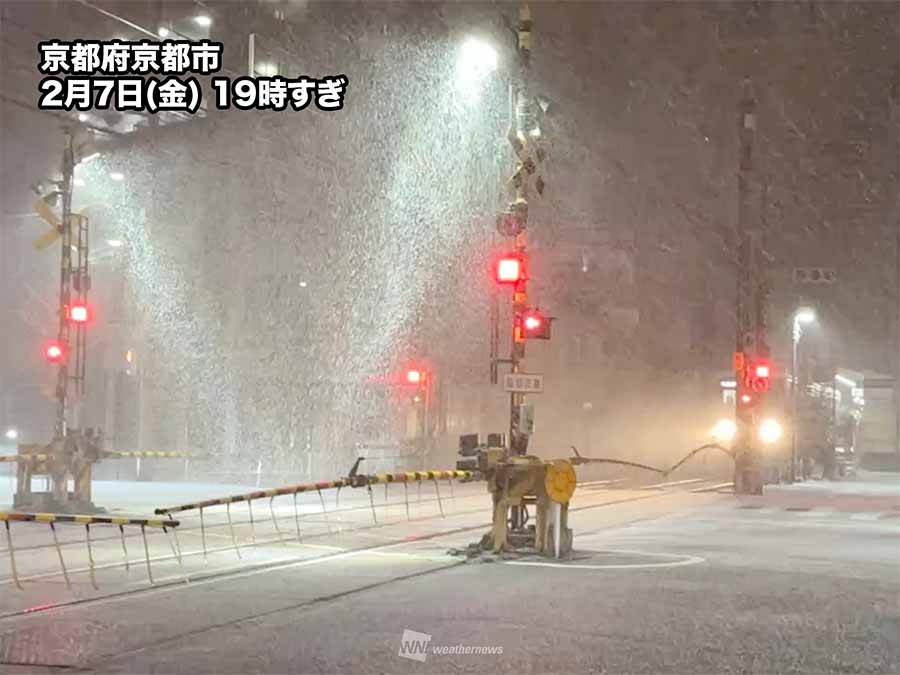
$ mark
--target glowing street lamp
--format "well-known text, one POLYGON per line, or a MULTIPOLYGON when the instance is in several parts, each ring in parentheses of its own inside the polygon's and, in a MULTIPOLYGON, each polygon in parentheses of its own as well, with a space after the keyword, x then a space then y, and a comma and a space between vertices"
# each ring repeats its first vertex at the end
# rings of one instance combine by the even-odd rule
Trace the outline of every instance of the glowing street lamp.
POLYGON ((496 49, 486 42, 477 38, 469 38, 462 44, 458 55, 455 80, 456 87, 464 99, 470 104, 478 101, 483 84, 487 77, 498 67, 498 55, 496 49))

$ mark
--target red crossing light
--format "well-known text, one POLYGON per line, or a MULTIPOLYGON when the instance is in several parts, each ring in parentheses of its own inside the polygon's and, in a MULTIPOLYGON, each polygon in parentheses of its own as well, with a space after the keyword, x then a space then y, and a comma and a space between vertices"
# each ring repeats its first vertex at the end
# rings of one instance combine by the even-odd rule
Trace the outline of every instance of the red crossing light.
POLYGON ((495 277, 497 282, 501 284, 515 284, 525 279, 524 260, 519 256, 513 254, 509 254, 502 257, 497 261, 495 269, 495 277))
POLYGON ((521 327, 524 339, 550 339, 551 318, 546 317, 539 309, 531 308, 525 311, 521 316, 521 327))
POLYGON ((50 340, 45 344, 44 351, 44 355, 47 361, 51 363, 61 363, 65 357, 65 347, 57 340, 50 340))
POLYGON ((538 315, 530 314, 525 316, 524 323, 524 327, 527 332, 533 332, 538 330, 542 326, 543 322, 543 318, 538 315))
POLYGON ((421 371, 412 369, 407 371, 406 379, 409 384, 420 384, 424 379, 424 375, 421 371))
POLYGON ((91 317, 91 313, 89 308, 86 304, 79 302, 73 304, 69 307, 68 316, 69 320, 74 323, 85 324, 89 322, 91 317))
POLYGON ((768 391, 770 387, 771 366, 765 361, 757 361, 746 366, 743 378, 743 385, 745 389, 758 393, 763 393, 768 391))
POLYGON ((757 362, 754 366, 754 371, 755 377, 753 383, 753 390, 759 393, 762 393, 768 391, 770 387, 770 377, 771 369, 769 363, 762 361, 764 362, 757 362))

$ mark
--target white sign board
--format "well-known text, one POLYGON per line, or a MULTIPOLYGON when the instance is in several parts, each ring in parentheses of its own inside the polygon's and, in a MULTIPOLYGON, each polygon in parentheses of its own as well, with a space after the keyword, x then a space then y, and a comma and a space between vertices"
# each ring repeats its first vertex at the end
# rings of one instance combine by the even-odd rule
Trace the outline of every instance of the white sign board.
POLYGON ((504 375, 504 390, 508 392, 527 393, 543 393, 543 375, 537 374, 515 373, 508 373, 504 375))

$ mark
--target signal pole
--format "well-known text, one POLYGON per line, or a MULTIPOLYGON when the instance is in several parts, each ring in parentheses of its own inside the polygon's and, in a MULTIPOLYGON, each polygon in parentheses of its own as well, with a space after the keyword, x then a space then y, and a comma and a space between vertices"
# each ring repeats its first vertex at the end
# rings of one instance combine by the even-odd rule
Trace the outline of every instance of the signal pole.
MULTIPOLYGON (((513 374, 520 373, 525 353, 526 328, 523 321, 529 309, 527 291, 527 240, 525 235, 528 213, 528 184, 545 154, 539 143, 540 134, 539 117, 546 106, 531 97, 528 85, 528 74, 530 62, 532 18, 529 6, 523 3, 520 7, 517 31, 517 64, 509 85, 509 123, 507 138, 515 157, 515 168, 508 182, 511 189, 511 200, 506 209, 497 216, 497 230, 503 236, 512 238, 512 245, 505 262, 510 264, 514 274, 510 277, 498 268, 498 282, 513 284, 511 345, 509 361, 499 359, 497 353, 499 333, 499 306, 491 305, 491 383, 497 383, 497 363, 509 362, 513 374)), ((526 394, 513 390, 510 394, 509 440, 506 454, 511 457, 526 455, 530 434, 523 428, 521 417, 526 394)), ((524 507, 512 506, 510 516, 510 524, 513 531, 521 530, 525 523, 524 507)), ((544 187, 543 179, 538 175, 535 180, 535 190, 541 195, 544 187)))
MULTIPOLYGON (((523 130, 523 118, 529 116, 530 106, 527 87, 527 78, 530 62, 530 44, 531 18, 529 5, 524 4, 520 7, 517 40, 518 69, 510 85, 510 124, 507 137, 519 162, 516 171, 510 181, 514 188, 513 200, 509 207, 509 212, 518 216, 521 222, 514 232, 514 251, 524 261, 527 251, 526 229, 528 208, 526 176, 520 174, 522 162, 528 140, 523 130)), ((521 361, 525 355, 525 345, 518 319, 527 305, 527 274, 514 286, 512 299, 513 321, 511 340, 511 373, 520 373, 521 361)), ((519 433, 519 408, 524 401, 524 394, 517 392, 510 392, 510 412, 509 445, 511 455, 523 455, 527 452, 528 436, 519 433)), ((516 521, 516 511, 512 518, 516 521)))
MULTIPOLYGON (((514 237, 513 251, 522 261, 526 260, 527 248, 526 232, 528 209, 528 177, 535 172, 536 162, 532 154, 532 142, 528 134, 535 126, 535 114, 528 88, 528 77, 530 64, 532 19, 529 6, 523 3, 520 7, 517 35, 517 70, 510 84, 509 107, 510 122, 507 137, 517 160, 516 169, 509 182, 513 189, 513 199, 505 213, 500 216, 500 220, 505 219, 508 227, 498 227, 514 237), (516 225, 509 227, 510 221, 514 221, 516 225)), ((528 307, 527 271, 514 286, 512 302, 513 323, 512 328, 510 361, 512 374, 521 373, 521 363, 525 355, 525 337, 521 318, 528 307)), ((511 455, 524 455, 527 451, 529 436, 520 431, 520 407, 526 401, 522 392, 510 392, 509 450, 511 455)), ((516 510, 512 519, 516 520, 516 510)), ((537 190, 542 191, 540 184, 537 190)))
POLYGON ((65 134, 65 143, 62 162, 62 181, 60 185, 60 196, 62 204, 61 239, 60 286, 59 295, 59 316, 58 341, 65 351, 64 357, 59 362, 56 387, 57 409, 55 428, 55 435, 60 438, 66 436, 67 398, 69 371, 68 362, 71 351, 69 346, 71 334, 67 310, 71 302, 72 226, 71 200, 74 169, 74 141, 71 130, 66 129, 65 134))
POLYGON ((756 184, 754 177, 753 155, 756 127, 756 103, 749 77, 743 82, 743 95, 739 105, 740 154, 738 176, 737 263, 737 333, 734 363, 737 382, 735 420, 736 426, 734 484, 736 494, 762 494, 762 471, 756 433, 765 392, 754 386, 755 379, 751 374, 757 362, 768 360, 769 350, 766 340, 766 310, 768 290, 761 244, 761 214, 754 211, 756 184))
POLYGON ((69 313, 75 301, 82 307, 87 307, 87 294, 90 287, 88 260, 88 222, 86 217, 72 213, 72 197, 75 162, 74 132, 66 127, 62 164, 62 179, 58 191, 61 203, 61 216, 60 230, 61 246, 58 342, 64 350, 64 357, 59 361, 56 390, 57 408, 55 434, 57 438, 65 438, 70 420, 76 429, 80 423, 80 400, 84 388, 86 345, 86 321, 73 320, 69 313), (75 381, 74 401, 70 400, 69 380, 75 381))

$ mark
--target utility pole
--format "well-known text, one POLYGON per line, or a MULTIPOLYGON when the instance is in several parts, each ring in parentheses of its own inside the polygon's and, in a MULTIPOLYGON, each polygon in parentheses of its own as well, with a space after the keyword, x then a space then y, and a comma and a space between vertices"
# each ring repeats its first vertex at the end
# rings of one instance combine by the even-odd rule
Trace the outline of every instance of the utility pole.
POLYGON ((762 471, 756 433, 765 391, 758 383, 764 382, 767 390, 770 372, 768 364, 769 350, 766 340, 766 312, 768 288, 761 245, 760 215, 753 210, 755 187, 753 156, 756 127, 756 100, 753 94, 752 84, 748 77, 743 84, 743 95, 739 105, 740 154, 738 176, 737 263, 737 331, 734 364, 737 382, 735 421, 736 425, 734 478, 735 492, 741 494, 762 494, 762 471))

